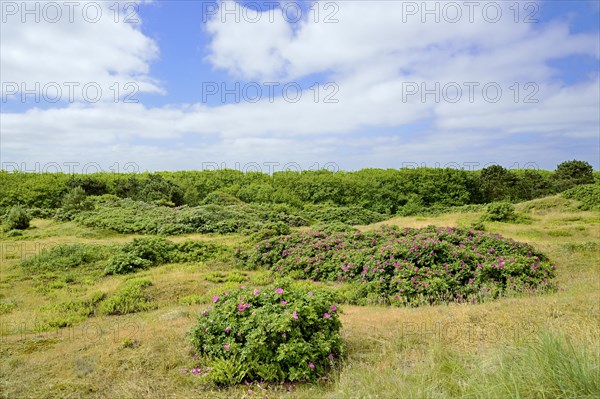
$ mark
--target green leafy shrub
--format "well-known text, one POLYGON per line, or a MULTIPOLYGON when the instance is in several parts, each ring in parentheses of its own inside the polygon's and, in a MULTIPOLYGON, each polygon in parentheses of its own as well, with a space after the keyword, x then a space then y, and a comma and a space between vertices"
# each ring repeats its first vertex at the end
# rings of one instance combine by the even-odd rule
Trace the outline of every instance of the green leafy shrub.
POLYGON ((30 225, 31 217, 27 211, 21 206, 17 205, 12 207, 8 213, 6 217, 6 222, 8 226, 8 230, 23 230, 28 229, 30 225))
POLYGON ((304 208, 304 214, 309 218, 324 223, 342 223, 350 225, 365 225, 382 221, 390 217, 358 206, 345 207, 325 205, 306 205, 304 208))
POLYGON ((88 211, 94 209, 94 204, 91 200, 87 198, 86 192, 80 187, 74 187, 65 194, 62 201, 62 206, 55 216, 58 220, 72 220, 76 214, 82 211, 88 211))
POLYGON ((481 231, 485 231, 486 229, 485 224, 483 223, 484 222, 480 220, 472 223, 471 222, 470 228, 474 230, 481 231))
POLYGON ((403 216, 411 216, 416 215, 421 213, 425 210, 423 202, 421 198, 415 194, 411 194, 407 199, 406 203, 399 209, 398 208, 397 214, 403 216))
POLYGON ((102 303, 100 309, 101 313, 109 315, 121 315, 150 310, 155 308, 155 306, 152 302, 150 297, 144 288, 153 285, 149 279, 134 279, 126 281, 123 288, 103 302, 102 303))
POLYGON ((226 205, 238 205, 243 202, 238 198, 231 194, 219 191, 214 191, 205 197, 203 204, 207 205, 211 204, 228 206, 226 205))
POLYGON ((562 195, 565 198, 569 199, 573 199, 581 202, 578 209, 585 210, 600 210, 600 184, 589 184, 575 187, 563 192, 562 195))
POLYGON ((310 225, 305 214, 299 210, 287 204, 275 204, 263 205, 253 204, 249 207, 256 216, 259 223, 274 223, 281 222, 290 227, 297 227, 310 225))
POLYGON ((363 303, 358 300, 364 298, 369 303, 384 303, 417 305, 433 303, 460 302, 477 302, 516 292, 542 291, 555 288, 552 281, 555 275, 555 267, 544 254, 527 244, 514 241, 495 234, 458 228, 438 228, 434 226, 418 229, 383 226, 379 230, 363 233, 329 233, 314 231, 293 234, 263 241, 250 252, 248 261, 258 266, 284 276, 298 276, 319 281, 337 281, 360 286, 351 289, 343 296, 352 298, 351 303, 363 303))
POLYGON ((257 218, 250 207, 244 206, 227 207, 216 205, 206 205, 192 208, 188 207, 173 208, 128 200, 122 200, 118 202, 109 202, 99 205, 95 211, 83 212, 77 215, 75 220, 85 226, 112 230, 126 234, 134 233, 143 234, 162 234, 167 235, 193 233, 217 233, 224 234, 249 230, 257 222, 257 218))
POLYGON ((133 254, 127 253, 118 253, 110 258, 105 269, 105 274, 123 274, 135 272, 139 270, 147 269, 153 265, 151 261, 141 258, 133 254))
POLYGON ((100 176, 96 176, 86 175, 78 176, 72 175, 66 183, 66 187, 70 189, 78 188, 82 189, 85 195, 92 195, 97 196, 107 194, 109 190, 107 182, 101 179, 100 176))
POLYGON ((293 287, 286 283, 280 283, 261 290, 245 288, 225 292, 213 298, 213 307, 202 312, 195 326, 190 332, 192 344, 199 357, 200 364, 196 368, 205 368, 207 380, 217 385, 231 385, 246 381, 267 381, 271 382, 294 381, 314 381, 326 374, 339 359, 342 353, 342 342, 340 334, 341 323, 331 293, 324 291, 309 292, 305 289, 293 287))
POLYGON ((93 196, 89 197, 91 201, 95 202, 94 203, 94 204, 113 203, 120 202, 121 198, 113 194, 102 194, 104 195, 93 196))
POLYGON ((121 249, 122 252, 135 256, 148 261, 154 265, 168 262, 171 257, 171 252, 176 248, 175 244, 168 240, 158 237, 145 237, 141 238, 136 238, 131 242, 124 245, 121 249))
POLYGON ((183 205, 183 192, 179 186, 173 182, 165 178, 159 174, 155 173, 153 174, 147 174, 139 175, 133 174, 129 175, 127 179, 119 179, 114 182, 114 194, 122 198, 129 198, 136 201, 142 201, 146 203, 162 203, 172 205, 183 205))
POLYGON ((226 245, 216 244, 211 242, 187 240, 183 242, 175 244, 175 246, 171 251, 169 258, 171 262, 196 262, 214 260, 227 261, 232 255, 232 249, 226 245))
POLYGON ((6 237, 11 237, 9 238, 16 237, 22 237, 24 234, 22 230, 18 230, 14 229, 6 232, 6 237))
POLYGON ((54 271, 67 270, 86 265, 93 265, 108 258, 110 252, 110 248, 98 245, 86 244, 60 244, 49 249, 45 248, 36 256, 29 257, 21 261, 20 265, 32 271, 54 271))
POLYGON ((483 218, 489 221, 500 221, 505 222, 514 221, 517 217, 514 206, 512 204, 505 202, 495 202, 488 205, 486 213, 483 218))
POLYGON ((53 209, 49 209, 33 207, 34 208, 29 208, 28 207, 27 212, 32 218, 45 219, 50 219, 55 216, 56 211, 53 209))
POLYGON ((161 237, 144 237, 142 238, 136 238, 130 243, 123 245, 114 256, 109 259, 105 269, 105 274, 122 274, 134 272, 145 269, 150 267, 173 262, 193 262, 204 261, 214 259, 226 259, 231 253, 231 248, 209 242, 195 241, 188 240, 181 243, 174 243, 161 237))
POLYGON ((558 165, 552 177, 556 192, 561 192, 572 188, 579 185, 585 185, 594 183, 593 168, 588 162, 575 160, 566 161, 558 165))
POLYGON ((281 221, 271 223, 267 223, 261 227, 259 231, 255 233, 252 237, 254 241, 260 241, 269 238, 281 235, 286 235, 291 233, 290 226, 281 221))
POLYGON ((339 222, 333 222, 326 224, 318 224, 314 226, 315 230, 326 232, 327 233, 356 232, 359 230, 354 227, 348 224, 339 222))

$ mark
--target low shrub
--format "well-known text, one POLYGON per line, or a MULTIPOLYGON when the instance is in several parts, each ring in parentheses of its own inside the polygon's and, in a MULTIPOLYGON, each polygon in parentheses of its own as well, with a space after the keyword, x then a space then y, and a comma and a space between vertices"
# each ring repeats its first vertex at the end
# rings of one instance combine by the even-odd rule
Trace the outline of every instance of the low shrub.
POLYGON ((204 368, 206 380, 217 385, 232 385, 246 381, 265 381, 272 382, 295 381, 315 381, 326 374, 339 359, 342 353, 342 342, 340 334, 341 323, 331 293, 324 291, 311 292, 305 289, 294 287, 287 283, 278 283, 262 290, 247 288, 242 288, 223 293, 214 297, 212 307, 202 312, 190 334, 192 344, 199 357, 196 370, 204 368))
POLYGON ((219 191, 213 191, 205 197, 202 204, 209 205, 207 204, 224 205, 237 205, 243 203, 240 199, 228 193, 223 192, 219 191))
POLYGON ((234 205, 208 204, 192 207, 185 206, 177 207, 161 206, 127 199, 117 201, 111 200, 99 202, 94 210, 80 212, 74 217, 75 221, 85 226, 111 230, 126 234, 152 234, 167 235, 197 233, 216 233, 221 234, 251 232, 256 232, 273 223, 281 222, 290 227, 295 227, 308 225, 308 221, 302 211, 283 204, 266 205, 238 203, 234 205))
POLYGON ((161 237, 144 237, 142 238, 136 238, 131 242, 120 247, 115 255, 109 259, 105 269, 105 274, 122 274, 134 272, 162 264, 174 262, 192 262, 205 261, 215 259, 225 259, 231 255, 231 249, 225 246, 203 241, 193 241, 189 240, 181 243, 174 243, 161 237))
POLYGON ((153 285, 149 279, 135 279, 126 281, 123 288, 103 302, 100 307, 101 313, 109 315, 121 315, 150 310, 155 308, 155 306, 152 302, 150 297, 144 288, 153 285))
POLYGON ((173 242, 160 237, 144 237, 142 238, 136 238, 131 242, 124 245, 120 248, 121 252, 149 261, 154 265, 168 262, 171 258, 171 252, 175 250, 176 246, 173 242))
POLYGON ((305 205, 303 212, 308 218, 319 222, 328 224, 333 223, 341 223, 351 225, 365 225, 383 221, 389 218, 389 216, 365 209, 359 206, 344 207, 329 205, 305 205))
POLYGON ((491 221, 496 221, 507 222, 512 221, 516 219, 515 207, 511 204, 506 202, 493 202, 495 203, 490 203, 487 207, 486 213, 483 217, 484 220, 491 221))
POLYGON ((251 207, 246 205, 234 206, 206 205, 195 207, 180 207, 174 208, 125 199, 117 202, 108 202, 100 204, 94 211, 81 212, 75 217, 75 221, 89 227, 108 229, 121 233, 128 234, 134 233, 141 234, 157 234, 166 235, 196 233, 216 233, 223 234, 246 231, 257 223, 257 218, 252 212, 251 207))
POLYGON ((569 199, 573 199, 581 202, 581 204, 577 207, 582 210, 600 210, 600 184, 588 184, 575 187, 563 192, 562 195, 565 198, 569 199))
POLYGON ((486 229, 485 224, 483 223, 484 222, 480 220, 472 223, 471 222, 470 228, 474 230, 481 231, 485 231, 486 229))
POLYGON ((127 253, 118 253, 110 258, 105 269, 105 274, 122 274, 131 273, 151 267, 154 264, 150 261, 142 258, 133 254, 127 253))
POLYGON ((353 232, 357 232, 358 229, 348 224, 339 222, 333 222, 326 224, 318 224, 314 226, 314 229, 320 231, 328 233, 353 232))
POLYGON ((480 301, 510 293, 552 289, 555 268, 544 254, 537 251, 531 246, 495 234, 458 228, 439 228, 432 226, 420 229, 383 226, 380 230, 364 233, 328 233, 317 231, 298 233, 263 241, 248 254, 248 261, 255 265, 282 275, 303 277, 319 281, 339 281, 361 286, 347 293, 353 303, 359 303, 359 299, 368 297, 370 301, 383 302, 415 305, 426 303, 480 301))
POLYGON ((6 237, 11 238, 17 237, 21 237, 24 235, 22 230, 13 229, 6 232, 6 237))
POLYGON ((32 218, 43 219, 51 219, 55 214, 56 210, 54 209, 40 208, 35 207, 33 208, 29 208, 28 207, 27 212, 32 218))
POLYGON ((86 192, 79 186, 70 189, 63 197, 62 206, 56 213, 55 218, 62 221, 68 220, 72 220, 76 214, 82 211, 94 210, 94 204, 91 200, 87 198, 86 192))
POLYGON ((216 244, 211 242, 187 240, 183 242, 175 244, 175 246, 172 250, 169 258, 171 262, 197 262, 213 260, 227 261, 232 255, 232 249, 226 245, 216 244))
POLYGON ((21 206, 17 205, 12 207, 8 213, 6 217, 6 221, 8 230, 24 230, 30 227, 31 215, 21 206))
POLYGON ((290 226, 281 221, 277 221, 279 222, 267 223, 260 227, 259 231, 253 234, 252 239, 256 241, 261 241, 273 237, 290 234, 291 232, 290 226))
POLYGON ((31 271, 56 271, 72 269, 84 265, 93 264, 107 259, 111 250, 107 247, 98 245, 86 244, 61 244, 48 249, 44 248, 37 256, 28 257, 20 262, 21 266, 25 267, 31 271))

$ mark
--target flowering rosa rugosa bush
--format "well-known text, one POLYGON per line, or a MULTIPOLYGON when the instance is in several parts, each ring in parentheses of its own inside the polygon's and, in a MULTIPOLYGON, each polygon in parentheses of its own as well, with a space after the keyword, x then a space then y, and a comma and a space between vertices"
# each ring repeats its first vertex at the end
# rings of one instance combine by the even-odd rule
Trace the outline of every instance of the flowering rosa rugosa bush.
POLYGON ((349 302, 361 304, 365 298, 373 299, 377 298, 387 303, 416 305, 424 303, 457 302, 477 302, 514 292, 531 292, 554 288, 552 281, 555 275, 555 267, 545 255, 528 244, 514 241, 495 234, 461 228, 445 228, 433 226, 422 228, 401 228, 394 226, 383 226, 378 230, 367 232, 338 232, 310 231, 278 237, 263 241, 249 254, 248 261, 282 275, 302 277, 319 281, 336 281, 350 283, 351 294, 345 296, 349 302))
POLYGON ((319 290, 312 292, 307 289, 295 287, 288 282, 280 282, 263 289, 241 288, 215 296, 212 305, 200 314, 196 325, 189 333, 200 364, 195 370, 202 370, 209 381, 217 385, 231 385, 246 381, 267 381, 271 382, 294 381, 314 381, 327 373, 342 355, 342 341, 340 335, 341 322, 338 317, 338 310, 331 293, 319 290))

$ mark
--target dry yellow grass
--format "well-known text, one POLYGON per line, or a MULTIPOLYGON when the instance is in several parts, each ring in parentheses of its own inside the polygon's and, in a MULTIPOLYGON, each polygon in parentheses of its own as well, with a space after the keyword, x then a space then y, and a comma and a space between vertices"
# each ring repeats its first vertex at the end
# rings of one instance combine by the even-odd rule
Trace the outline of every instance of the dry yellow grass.
MULTIPOLYGON (((95 291, 115 292, 126 277, 106 277, 72 288, 62 288, 43 293, 36 291, 34 281, 15 265, 16 259, 2 259, 0 270, 1 299, 14 301, 18 306, 1 319, 1 335, 0 398, 265 398, 285 397, 308 398, 353 398, 440 397, 449 396, 494 397, 494 394, 469 394, 471 387, 461 385, 460 381, 479 381, 481 370, 502 360, 503 351, 537 342, 541 333, 552 332, 567 337, 593 354, 598 354, 600 338, 600 277, 599 270, 600 212, 564 212, 557 208, 545 211, 531 212, 532 222, 528 224, 486 223, 487 229, 521 241, 529 242, 546 252, 557 265, 559 291, 545 295, 514 297, 477 305, 428 306, 416 308, 365 307, 343 306, 343 337, 347 344, 348 358, 344 367, 327 382, 317 385, 267 387, 256 384, 220 390, 201 387, 191 375, 182 373, 181 369, 192 365, 185 333, 191 328, 200 305, 178 305, 178 298, 193 293, 204 294, 217 285, 205 279, 211 265, 169 265, 142 272, 154 282, 151 292, 158 306, 156 310, 131 315, 95 317, 71 327, 39 334, 35 332, 35 324, 41 313, 41 306, 88 295, 95 291), (443 382, 433 381, 430 376, 450 376, 443 382), (455 359, 456 354, 462 354, 470 360, 455 359), (587 242, 590 249, 576 247, 587 242)), ((35 221, 36 233, 29 241, 111 243, 128 241, 134 236, 77 237, 87 230, 70 224, 65 226, 46 221, 35 221)), ((466 226, 478 218, 478 214, 446 214, 434 217, 409 217, 395 218, 385 223, 416 227, 432 224, 443 226, 466 226)), ((188 238, 238 242, 239 236, 226 237, 194 235, 172 239, 178 241, 188 238)), ((377 228, 374 224, 360 229, 377 228)))

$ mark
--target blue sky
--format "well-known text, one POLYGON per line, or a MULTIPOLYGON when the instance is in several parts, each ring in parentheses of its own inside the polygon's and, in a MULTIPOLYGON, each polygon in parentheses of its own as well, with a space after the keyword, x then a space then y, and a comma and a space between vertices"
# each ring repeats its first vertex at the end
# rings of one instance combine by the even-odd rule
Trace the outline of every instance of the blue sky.
POLYGON ((161 1, 122 4, 117 15, 112 2, 80 2, 71 22, 64 16, 56 22, 46 2, 37 2, 40 22, 22 13, 20 2, 1 1, 1 79, 0 160, 4 166, 64 163, 96 163, 107 170, 113 164, 135 163, 142 170, 198 169, 207 164, 243 165, 293 162, 307 168, 331 163, 348 170, 370 167, 396 168, 415 163, 428 166, 501 164, 509 168, 534 165, 547 170, 566 160, 583 159, 600 168, 599 1, 480 2, 471 10, 462 2, 427 2, 428 14, 421 1, 324 1, 236 2, 161 1), (93 23, 80 11, 84 7, 101 9, 101 17, 93 23), (84 86, 92 89, 92 96, 80 90, 84 86), (77 85, 70 98, 68 84, 77 85))

